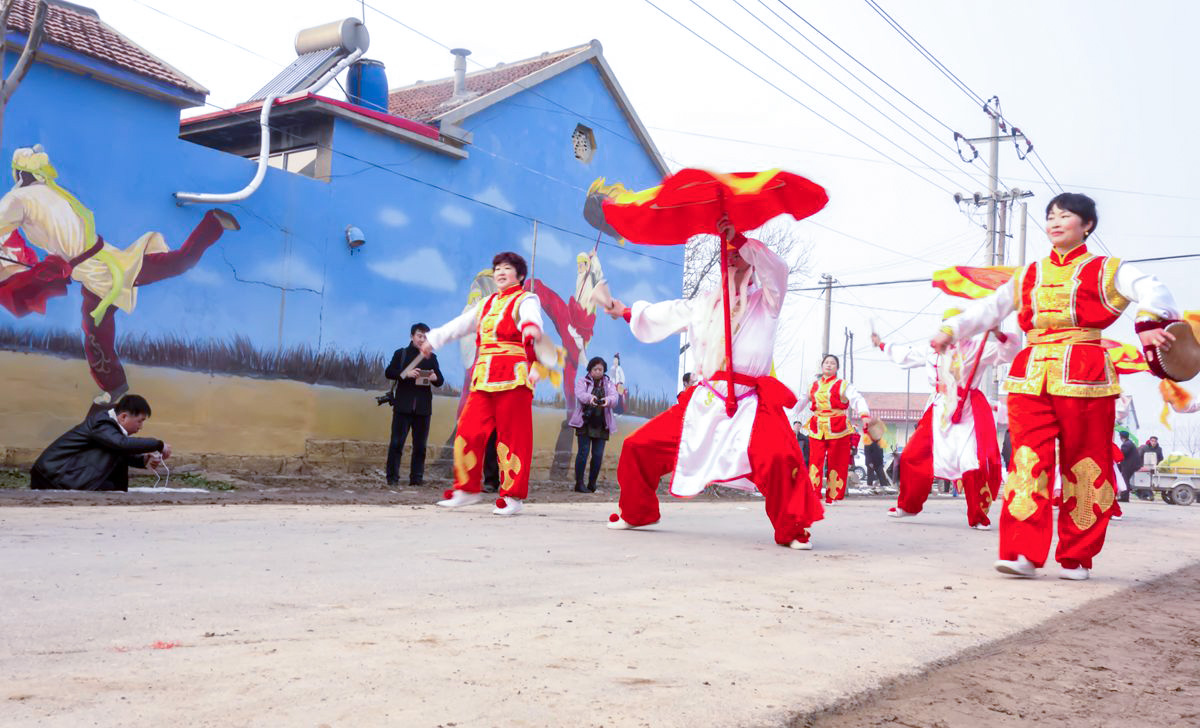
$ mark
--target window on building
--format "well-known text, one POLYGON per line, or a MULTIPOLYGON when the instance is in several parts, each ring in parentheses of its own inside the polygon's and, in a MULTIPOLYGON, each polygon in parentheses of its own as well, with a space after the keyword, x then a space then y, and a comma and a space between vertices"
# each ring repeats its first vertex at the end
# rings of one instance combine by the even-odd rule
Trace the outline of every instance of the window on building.
POLYGON ((583 163, 590 163, 594 155, 596 147, 595 137, 593 131, 580 123, 575 129, 572 135, 572 140, 575 157, 583 163))
MULTIPOLYGON (((296 149, 271 154, 268 162, 269 166, 309 177, 316 177, 316 166, 319 150, 315 147, 296 149)), ((258 157, 251 157, 252 161, 257 161, 258 157)))

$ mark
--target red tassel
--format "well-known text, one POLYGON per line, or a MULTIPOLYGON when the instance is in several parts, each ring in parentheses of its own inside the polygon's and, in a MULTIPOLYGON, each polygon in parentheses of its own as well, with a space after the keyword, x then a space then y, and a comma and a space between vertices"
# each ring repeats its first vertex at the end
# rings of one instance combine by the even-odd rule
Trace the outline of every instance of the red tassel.
POLYGON ((614 523, 620 520, 620 516, 616 513, 612 513, 609 517, 609 522, 613 522, 614 523))
POLYGON ((507 503, 503 497, 497 499, 495 503, 497 508, 503 509, 507 508, 507 503))
POLYGON ((443 499, 450 499, 454 493, 454 489, 448 489, 443 492, 443 499))

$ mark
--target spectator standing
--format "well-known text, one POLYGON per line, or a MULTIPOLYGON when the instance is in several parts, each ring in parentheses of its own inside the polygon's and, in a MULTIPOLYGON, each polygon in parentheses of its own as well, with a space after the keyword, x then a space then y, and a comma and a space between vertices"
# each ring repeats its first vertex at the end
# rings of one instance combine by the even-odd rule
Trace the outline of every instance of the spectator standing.
POLYGON ((430 329, 425 323, 414 323, 410 329, 410 345, 395 351, 385 373, 386 378, 395 381, 392 400, 393 414, 385 473, 388 486, 399 483, 398 471, 404 445, 411 429, 412 435, 412 449, 409 482, 410 486, 422 486, 428 436, 432 410, 432 387, 441 386, 444 379, 435 353, 424 357, 420 351, 430 329))
MULTIPOLYGON (((803 422, 796 419, 793 423, 793 430, 800 446, 806 463, 808 462, 810 454, 809 447, 809 440, 807 435, 804 430, 803 422)), ((684 376, 686 381, 687 375, 684 376)))
POLYGON ((40 489, 102 491, 128 491, 128 467, 149 467, 170 456, 171 448, 161 440, 133 437, 140 430, 151 413, 149 403, 137 394, 125 394, 112 409, 96 409, 81 423, 55 440, 38 458, 31 471, 31 489, 40 489))
POLYGON ((1139 456, 1139 468, 1145 461, 1145 454, 1152 453, 1156 455, 1156 463, 1161 463, 1164 457, 1162 449, 1156 436, 1150 436, 1143 445, 1138 448, 1139 456))
POLYGON ((1120 502, 1128 502, 1133 474, 1141 467, 1141 458, 1137 448, 1131 440, 1127 432, 1122 431, 1119 433, 1122 458, 1119 466, 1121 475, 1127 488, 1117 497, 1120 502))
POLYGON ((575 464, 575 492, 595 492, 606 444, 614 427, 613 409, 618 396, 615 384, 607 374, 607 364, 601 357, 593 357, 588 363, 587 371, 575 383, 575 404, 567 424, 577 430, 577 454, 575 464), (591 461, 586 488, 582 479, 590 450, 591 461))
POLYGON ((880 441, 872 439, 868 436, 863 439, 867 441, 863 448, 866 471, 867 486, 872 487, 877 480, 882 488, 890 486, 884 467, 884 450, 880 441))

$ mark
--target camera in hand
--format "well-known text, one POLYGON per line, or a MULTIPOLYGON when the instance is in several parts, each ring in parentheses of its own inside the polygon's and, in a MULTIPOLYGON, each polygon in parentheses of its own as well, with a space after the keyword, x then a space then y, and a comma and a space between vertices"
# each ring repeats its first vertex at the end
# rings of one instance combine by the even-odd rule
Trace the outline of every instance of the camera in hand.
POLYGON ((381 395, 375 397, 377 406, 381 406, 385 404, 394 405, 395 401, 393 391, 389 391, 381 395))

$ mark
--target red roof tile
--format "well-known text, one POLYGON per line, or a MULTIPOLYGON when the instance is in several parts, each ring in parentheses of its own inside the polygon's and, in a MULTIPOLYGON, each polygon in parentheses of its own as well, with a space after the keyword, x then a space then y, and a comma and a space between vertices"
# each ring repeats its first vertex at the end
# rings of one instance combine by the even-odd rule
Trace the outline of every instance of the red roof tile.
MULTIPOLYGON (((208 90, 122 35, 99 19, 94 10, 68 3, 59 3, 52 0, 48 5, 44 30, 43 43, 62 47, 146 77, 198 94, 207 94, 208 90)), ((36 6, 35 0, 15 0, 7 22, 8 29, 24 34, 29 34, 36 6)))
POLYGON ((452 102, 453 77, 416 84, 391 90, 389 94, 389 112, 394 115, 425 122, 430 121, 470 101, 527 77, 548 66, 589 49, 592 45, 588 44, 492 68, 466 74, 466 87, 471 96, 452 102))

